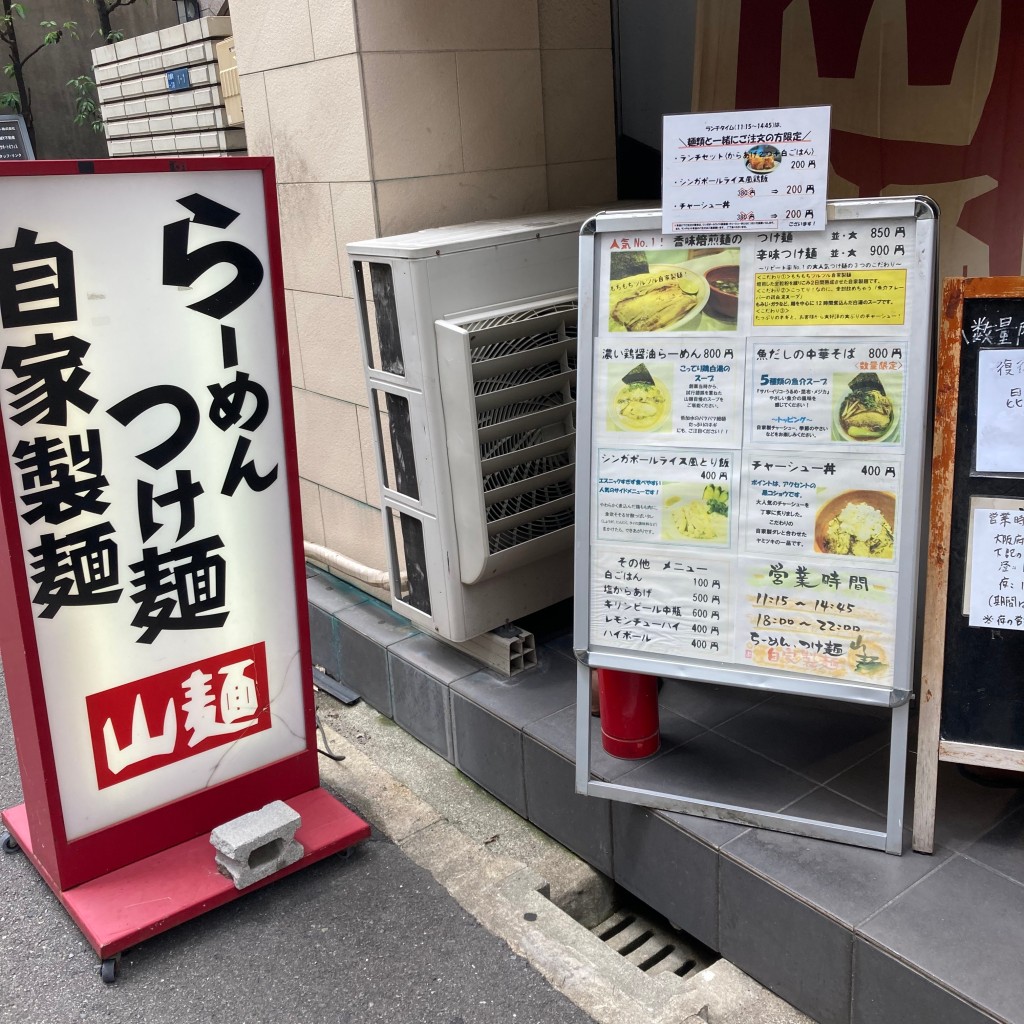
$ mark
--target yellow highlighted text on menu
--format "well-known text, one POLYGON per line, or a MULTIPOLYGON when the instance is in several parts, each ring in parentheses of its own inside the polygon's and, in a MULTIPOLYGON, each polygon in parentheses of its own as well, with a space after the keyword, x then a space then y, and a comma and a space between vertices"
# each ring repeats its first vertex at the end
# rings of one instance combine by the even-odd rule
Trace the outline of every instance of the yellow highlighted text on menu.
POLYGON ((896 325, 905 323, 906 305, 906 269, 868 269, 864 270, 779 272, 755 274, 753 313, 753 326, 766 327, 896 325))

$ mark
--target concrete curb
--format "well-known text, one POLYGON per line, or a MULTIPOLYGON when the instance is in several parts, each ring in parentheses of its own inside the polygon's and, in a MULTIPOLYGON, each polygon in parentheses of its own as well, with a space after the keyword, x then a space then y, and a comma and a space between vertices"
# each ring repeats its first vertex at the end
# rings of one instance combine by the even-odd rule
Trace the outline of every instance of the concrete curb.
POLYGON ((587 929, 612 911, 612 882, 465 779, 454 798, 450 792, 429 803, 422 794, 437 793, 455 769, 364 704, 347 708, 321 697, 323 726, 332 750, 346 757, 340 764, 321 757, 321 774, 325 785, 358 811, 444 886, 465 910, 527 960, 558 990, 601 1024, 810 1024, 814 1023, 724 960, 685 980, 669 973, 650 977, 624 959, 587 929), (469 821, 475 805, 492 829, 498 820, 501 831, 483 839, 451 821, 435 804, 457 798, 459 816, 469 821), (384 734, 384 743, 373 743, 373 736, 384 734), (417 786, 417 793, 394 773, 417 786))

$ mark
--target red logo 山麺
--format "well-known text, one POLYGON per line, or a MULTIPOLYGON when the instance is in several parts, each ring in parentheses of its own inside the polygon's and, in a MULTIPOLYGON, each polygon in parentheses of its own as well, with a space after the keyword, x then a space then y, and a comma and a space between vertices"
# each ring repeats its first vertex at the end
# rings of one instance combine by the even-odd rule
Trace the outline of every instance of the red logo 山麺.
POLYGON ((263 642, 208 658, 85 697, 98 784, 103 789, 271 727, 265 646, 263 642))

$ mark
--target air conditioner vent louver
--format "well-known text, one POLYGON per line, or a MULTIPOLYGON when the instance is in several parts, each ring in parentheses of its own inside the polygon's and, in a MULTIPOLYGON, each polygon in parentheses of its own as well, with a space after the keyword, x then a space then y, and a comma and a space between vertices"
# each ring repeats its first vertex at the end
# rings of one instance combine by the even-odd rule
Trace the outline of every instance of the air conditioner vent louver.
POLYGON ((578 304, 576 300, 564 302, 513 311, 490 317, 472 321, 461 325, 471 333, 497 327, 510 325, 536 319, 540 317, 552 314, 569 314, 572 323, 573 337, 575 335, 578 304))
MULTIPOLYGON (((450 325, 465 347, 462 374, 472 382, 471 414, 475 429, 480 487, 476 515, 481 517, 475 533, 480 548, 469 561, 485 570, 491 556, 501 553, 508 559, 517 548, 572 526, 574 518, 574 436, 577 305, 573 300, 524 307, 494 315, 452 320, 450 325)), ((459 449, 467 423, 458 421, 456 389, 449 384, 446 396, 446 422, 452 422, 448 450, 459 449)), ((457 502, 464 519, 470 514, 468 497, 464 503, 457 502)), ((442 389, 453 378, 442 375, 442 389)), ((454 348, 445 349, 455 364, 454 348)), ((468 469, 468 459, 458 463, 468 469)))
POLYGON ((567 508, 558 513, 547 516, 511 530, 494 535, 491 539, 491 549, 497 553, 573 525, 574 521, 574 508, 567 508))
MULTIPOLYGON (((565 374, 575 362, 575 323, 570 321, 571 330, 567 330, 565 314, 576 314, 574 305, 562 304, 464 325, 471 338, 470 356, 474 367, 474 394, 487 395, 565 374), (490 329, 512 325, 529 328, 531 321, 557 314, 559 322, 556 328, 484 344, 474 343, 490 329), (538 361, 492 377, 478 378, 483 364, 521 353, 532 353, 538 361), (553 352, 560 357, 551 361, 553 352)), ((491 526, 573 495, 573 460, 567 443, 562 449, 511 465, 497 472, 483 475, 486 522, 491 526), (511 492, 509 496, 495 501, 492 493, 498 489, 511 492)), ((573 507, 548 508, 541 514, 514 527, 488 533, 489 552, 500 552, 573 524, 573 507)), ((558 437, 569 439, 572 435, 572 418, 540 430, 481 440, 480 448, 482 464, 498 453, 520 452, 558 437)), ((534 396, 528 401, 477 410, 478 427, 487 427, 546 409, 560 408, 566 405, 566 392, 562 390, 534 396)))
POLYGON ((488 394, 535 381, 553 377, 562 372, 566 368, 559 362, 548 362, 527 367, 491 378, 474 381, 474 393, 478 395, 488 394))
POLYGON ((521 512, 533 509, 572 493, 572 481, 559 481, 519 494, 512 498, 504 499, 487 506, 487 518, 489 522, 499 521, 521 512))
POLYGON ((561 336, 556 332, 508 339, 498 343, 471 348, 471 362, 476 363, 542 347, 546 345, 556 344, 561 341, 561 336))
MULTIPOLYGON (((478 427, 485 428, 515 420, 521 417, 547 409, 559 409, 565 405, 565 395, 560 391, 554 391, 533 396, 529 401, 521 401, 482 409, 478 407, 476 417, 478 427)), ((482 455, 488 444, 493 443, 494 438, 488 437, 487 441, 481 440, 481 451, 482 455)), ((517 385, 506 384, 503 389, 513 386, 517 385)))
POLYGON ((573 465, 569 452, 557 452, 544 458, 532 459, 497 471, 483 476, 483 483, 485 494, 490 491, 523 480, 534 478, 544 473, 573 465))

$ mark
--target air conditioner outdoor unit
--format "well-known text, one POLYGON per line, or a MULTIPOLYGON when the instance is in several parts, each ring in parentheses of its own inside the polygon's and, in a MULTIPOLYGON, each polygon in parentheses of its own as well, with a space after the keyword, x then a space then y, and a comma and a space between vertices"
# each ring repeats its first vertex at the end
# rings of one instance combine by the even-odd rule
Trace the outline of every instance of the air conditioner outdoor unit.
POLYGON ((570 596, 572 588, 578 233, 586 214, 579 212, 461 225, 349 244, 375 439, 393 607, 424 629, 452 641, 464 641, 570 596))

